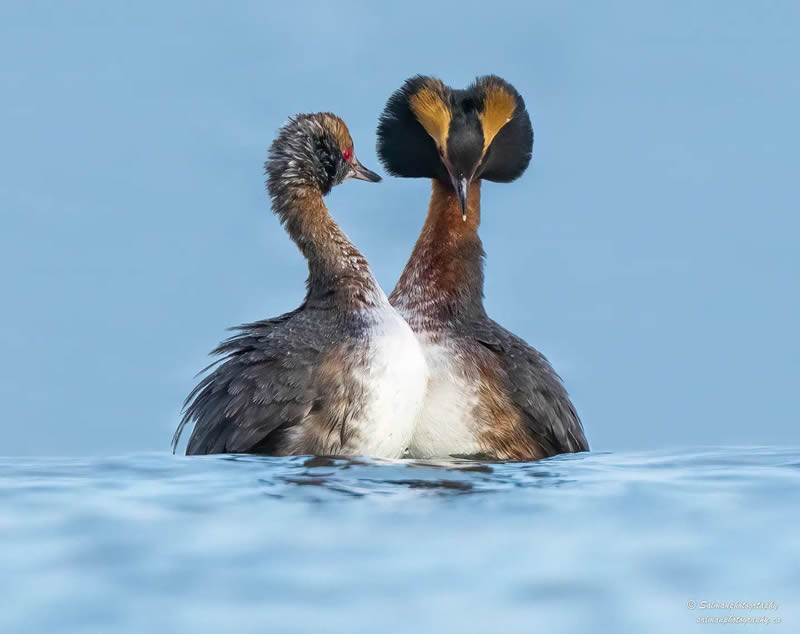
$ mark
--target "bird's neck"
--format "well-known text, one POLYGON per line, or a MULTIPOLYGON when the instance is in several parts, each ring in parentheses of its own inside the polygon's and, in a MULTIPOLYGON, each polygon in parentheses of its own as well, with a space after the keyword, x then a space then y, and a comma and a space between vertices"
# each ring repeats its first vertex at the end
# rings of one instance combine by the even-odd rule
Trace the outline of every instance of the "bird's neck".
POLYGON ((427 217, 411 256, 390 298, 393 305, 398 308, 415 330, 434 330, 447 323, 466 322, 485 315, 483 304, 483 263, 484 253, 478 233, 480 221, 480 182, 473 183, 469 190, 466 220, 462 220, 462 211, 456 194, 452 187, 437 180, 433 180, 431 198, 427 217))
POLYGON ((304 185, 285 190, 273 202, 274 208, 283 221, 288 233, 308 261, 309 275, 307 282, 307 303, 325 304, 331 302, 353 308, 365 308, 377 306, 385 296, 375 280, 366 260, 341 230, 331 217, 318 188, 304 185))

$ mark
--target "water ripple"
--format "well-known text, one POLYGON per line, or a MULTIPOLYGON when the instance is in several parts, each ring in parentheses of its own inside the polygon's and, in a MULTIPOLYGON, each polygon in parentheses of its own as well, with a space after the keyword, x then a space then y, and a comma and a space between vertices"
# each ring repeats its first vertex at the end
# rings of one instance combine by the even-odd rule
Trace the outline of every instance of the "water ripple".
POLYGON ((697 616, 725 616, 687 610, 687 600, 776 600, 787 632, 797 630, 800 614, 792 598, 800 595, 798 513, 800 498, 800 451, 794 448, 742 447, 614 454, 598 453, 564 456, 537 462, 422 461, 234 456, 187 458, 153 454, 97 459, 0 459, 0 606, 0 632, 266 632, 349 631, 668 632, 695 631, 697 616))

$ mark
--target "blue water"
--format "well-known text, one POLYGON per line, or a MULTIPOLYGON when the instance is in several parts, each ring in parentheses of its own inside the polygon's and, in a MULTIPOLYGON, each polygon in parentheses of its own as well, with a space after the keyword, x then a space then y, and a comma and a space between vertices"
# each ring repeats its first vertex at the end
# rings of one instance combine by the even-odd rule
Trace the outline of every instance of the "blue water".
POLYGON ((185 458, 154 454, 102 459, 2 459, 0 467, 0 632, 409 632, 718 632, 721 625, 697 622, 698 617, 740 617, 778 619, 769 625, 728 625, 725 632, 800 632, 800 450, 753 447, 566 456, 535 463, 431 463, 240 457, 185 458), (701 602, 775 602, 774 609, 701 608, 701 602))

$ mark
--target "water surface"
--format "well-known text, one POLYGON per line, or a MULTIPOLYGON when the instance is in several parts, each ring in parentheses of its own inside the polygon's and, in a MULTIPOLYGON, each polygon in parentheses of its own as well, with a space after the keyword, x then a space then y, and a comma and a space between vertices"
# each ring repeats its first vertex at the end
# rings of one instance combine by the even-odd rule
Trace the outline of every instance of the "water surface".
POLYGON ((697 622, 698 617, 770 619, 772 624, 728 624, 726 631, 800 631, 800 450, 753 447, 564 456, 535 463, 423 462, 227 456, 192 458, 145 454, 103 459, 0 459, 0 632, 401 632, 706 632, 723 626, 697 622), (773 609, 700 608, 702 602, 776 602, 773 609))

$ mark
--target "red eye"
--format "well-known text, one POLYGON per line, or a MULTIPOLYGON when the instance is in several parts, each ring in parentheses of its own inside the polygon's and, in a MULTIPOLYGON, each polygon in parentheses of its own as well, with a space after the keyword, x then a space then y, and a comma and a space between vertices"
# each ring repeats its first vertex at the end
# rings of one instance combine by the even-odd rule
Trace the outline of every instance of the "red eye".
POLYGON ((342 155, 345 161, 349 161, 352 155, 352 149, 348 148, 342 151, 342 155))

